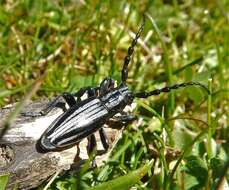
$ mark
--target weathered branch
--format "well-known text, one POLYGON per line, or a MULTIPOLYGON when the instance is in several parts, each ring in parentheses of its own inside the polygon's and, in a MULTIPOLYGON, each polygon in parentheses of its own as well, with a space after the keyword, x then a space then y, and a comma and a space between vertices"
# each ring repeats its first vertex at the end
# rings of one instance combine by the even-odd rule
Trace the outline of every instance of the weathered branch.
MULTIPOLYGON (((86 151, 87 142, 86 138, 77 145, 65 150, 57 152, 39 153, 36 149, 36 142, 51 123, 62 112, 60 109, 56 108, 46 116, 38 117, 34 118, 19 116, 13 126, 7 129, 0 141, 0 175, 3 174, 10 173, 10 178, 8 188, 11 188, 16 182, 19 189, 29 189, 37 186, 54 174, 56 171, 63 170, 67 170, 71 168, 72 164, 79 168, 82 163, 88 158, 87 149, 86 151)), ((116 142, 120 135, 120 130, 104 127, 110 142, 110 148, 116 142)), ((47 101, 43 101, 41 102, 34 102, 25 107, 24 112, 38 112, 46 105, 47 101)), ((3 130, 3 123, 9 112, 13 110, 14 106, 8 106, 0 110, 0 115, 1 121, 0 126, 0 130, 3 130)), ((107 159, 110 151, 108 153, 96 156, 96 161, 97 165, 101 165, 102 162, 107 159)), ((96 133, 96 138, 98 143, 97 148, 98 150, 102 150, 102 146, 99 139, 99 135, 96 133)))

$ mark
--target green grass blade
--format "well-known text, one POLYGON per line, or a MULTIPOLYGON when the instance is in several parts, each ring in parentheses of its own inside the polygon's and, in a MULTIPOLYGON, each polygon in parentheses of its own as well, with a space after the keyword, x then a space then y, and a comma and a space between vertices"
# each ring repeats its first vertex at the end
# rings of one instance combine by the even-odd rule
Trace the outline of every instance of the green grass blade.
MULTIPOLYGON (((154 19, 148 14, 145 15, 148 17, 152 24, 153 29, 156 33, 157 36, 161 44, 164 54, 163 58, 164 60, 164 65, 167 81, 168 79, 168 85, 172 85, 173 80, 172 79, 172 68, 170 63, 169 62, 169 56, 167 48, 165 42, 164 42, 162 34, 157 26, 157 25, 154 19)), ((168 101, 167 114, 169 116, 171 115, 173 111, 175 106, 175 101, 174 94, 172 91, 169 95, 168 101)))
POLYGON ((212 102, 212 79, 209 79, 209 83, 208 87, 209 85, 210 94, 208 96, 208 100, 207 104, 208 110, 207 118, 208 122, 208 147, 207 149, 208 153, 208 157, 211 158, 212 158, 212 139, 213 131, 212 127, 211 118, 212 102))
POLYGON ((134 184, 138 183, 141 178, 149 171, 152 166, 152 161, 150 161, 142 167, 124 176, 116 178, 116 179, 108 181, 94 187, 88 189, 91 190, 105 190, 103 189, 110 190, 118 190, 122 189, 123 190, 128 189, 134 185, 134 184))
POLYGON ((5 190, 6 188, 6 187, 9 177, 10 174, 5 174, 7 175, 1 175, 0 178, 0 190, 5 190))

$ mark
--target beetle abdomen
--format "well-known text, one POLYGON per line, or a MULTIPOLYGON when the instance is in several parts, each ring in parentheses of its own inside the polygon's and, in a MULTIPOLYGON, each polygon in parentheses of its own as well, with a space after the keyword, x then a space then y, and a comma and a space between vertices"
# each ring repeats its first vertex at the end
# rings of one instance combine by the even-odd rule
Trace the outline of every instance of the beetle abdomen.
POLYGON ((42 149, 49 150, 68 146, 76 143, 94 132, 100 128, 106 121, 107 116, 110 112, 104 106, 99 99, 94 99, 88 100, 81 103, 81 105, 74 106, 61 115, 52 123, 48 129, 42 136, 40 140, 40 144, 42 149))

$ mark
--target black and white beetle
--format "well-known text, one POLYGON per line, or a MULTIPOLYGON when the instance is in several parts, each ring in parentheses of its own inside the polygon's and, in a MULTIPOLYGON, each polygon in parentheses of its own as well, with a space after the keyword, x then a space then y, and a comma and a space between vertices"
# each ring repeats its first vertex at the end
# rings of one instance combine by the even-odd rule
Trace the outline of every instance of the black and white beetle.
POLYGON ((48 104, 48 106, 37 114, 33 113, 24 113, 28 116, 38 116, 45 115, 53 109, 58 103, 60 97, 63 97, 69 107, 65 112, 58 117, 54 121, 43 134, 38 142, 38 146, 45 151, 54 151, 60 148, 65 148, 78 142, 87 137, 88 139, 88 151, 90 154, 96 145, 95 137, 93 133, 98 130, 100 135, 101 141, 105 151, 107 151, 109 146, 105 133, 102 126, 110 119, 115 117, 118 120, 125 123, 130 122, 136 118, 123 112, 124 107, 132 103, 134 98, 146 98, 150 96, 157 95, 163 92, 168 92, 174 89, 194 85, 198 85, 208 91, 208 90, 203 84, 196 82, 191 82, 176 84, 172 86, 154 90, 149 92, 141 92, 135 93, 129 90, 126 81, 128 77, 128 65, 138 40, 143 30, 145 19, 143 19, 143 22, 140 27, 127 52, 122 70, 121 83, 118 87, 115 87, 115 82, 112 78, 108 77, 101 82, 99 87, 86 87, 81 89, 77 92, 72 94, 70 93, 64 93, 56 98, 48 104), (88 98, 84 100, 81 100, 82 95, 86 93, 88 94, 88 98), (118 113, 122 114, 119 116, 114 116, 118 113))

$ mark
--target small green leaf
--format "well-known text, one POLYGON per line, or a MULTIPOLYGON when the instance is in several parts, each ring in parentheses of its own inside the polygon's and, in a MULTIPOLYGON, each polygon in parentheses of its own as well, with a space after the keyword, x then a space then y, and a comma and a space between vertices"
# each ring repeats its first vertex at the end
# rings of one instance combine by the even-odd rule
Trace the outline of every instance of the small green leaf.
POLYGON ((192 142, 195 137, 193 132, 192 132, 187 128, 184 127, 184 125, 183 121, 182 120, 178 120, 180 121, 176 121, 178 122, 180 126, 176 126, 173 131, 173 136, 175 144, 175 147, 178 149, 182 150, 188 146, 192 142), (183 126, 181 126, 182 124, 183 126))
POLYGON ((68 183, 67 181, 58 181, 56 184, 56 188, 59 190, 67 190, 66 185, 67 187, 68 183))
POLYGON ((184 185, 185 189, 189 190, 190 188, 190 190, 193 189, 191 190, 197 189, 198 185, 199 187, 199 182, 198 181, 194 176, 186 174, 184 178, 184 185))
POLYGON ((223 168, 225 164, 225 161, 217 157, 215 157, 211 159, 210 162, 210 167, 212 168, 213 174, 214 179, 215 179, 221 175, 223 168))
POLYGON ((194 156, 192 155, 187 158, 186 171, 189 174, 195 177, 198 181, 200 186, 203 186, 206 182, 208 175, 208 169, 205 162, 200 157, 194 156))

